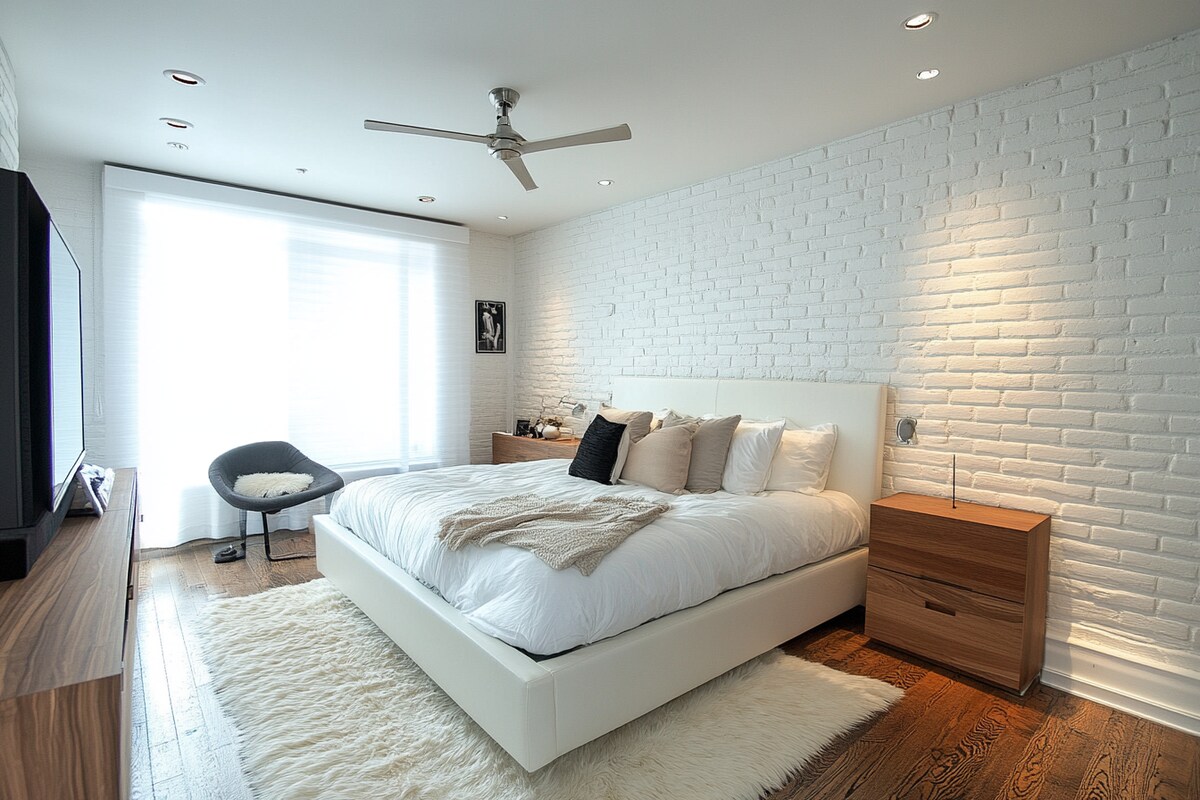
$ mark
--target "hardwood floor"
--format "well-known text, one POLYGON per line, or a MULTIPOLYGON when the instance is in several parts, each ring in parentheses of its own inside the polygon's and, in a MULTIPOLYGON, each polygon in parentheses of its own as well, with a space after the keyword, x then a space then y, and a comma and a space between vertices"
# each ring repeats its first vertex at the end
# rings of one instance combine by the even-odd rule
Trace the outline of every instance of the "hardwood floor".
MULTIPOLYGON (((788 643, 787 652, 851 673, 874 676, 907 689, 905 698, 888 713, 844 737, 772 795, 769 800, 811 798, 991 800, 995 798, 1182 800, 1200 798, 1200 739, 1037 684, 1022 699, 873 643, 862 634, 862 610, 844 615, 788 643)), ((201 609, 211 599, 243 595, 319 577, 314 559, 269 563, 262 556, 261 540, 253 538, 248 560, 219 566, 210 560, 218 545, 207 542, 147 554, 142 563, 134 705, 133 798, 151 799, 248 800, 251 796, 238 765, 234 733, 218 705, 196 641, 201 609)), ((307 533, 272 534, 279 553, 313 550, 313 540, 307 533)))

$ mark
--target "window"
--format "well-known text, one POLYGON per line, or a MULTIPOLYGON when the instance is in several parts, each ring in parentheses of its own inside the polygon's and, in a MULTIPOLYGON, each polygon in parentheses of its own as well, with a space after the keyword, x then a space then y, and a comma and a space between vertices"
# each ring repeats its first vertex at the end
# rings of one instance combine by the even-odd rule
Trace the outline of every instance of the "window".
MULTIPOLYGON (((228 448, 255 441, 284 439, 347 478, 466 462, 469 405, 468 354, 472 345, 466 267, 466 229, 107 166, 104 196, 104 386, 106 454, 113 466, 137 465, 142 486, 145 546, 168 546, 197 537, 237 535, 237 513, 218 499, 206 480, 209 462, 228 448)), ((309 507, 281 516, 280 527, 306 527, 309 507)))

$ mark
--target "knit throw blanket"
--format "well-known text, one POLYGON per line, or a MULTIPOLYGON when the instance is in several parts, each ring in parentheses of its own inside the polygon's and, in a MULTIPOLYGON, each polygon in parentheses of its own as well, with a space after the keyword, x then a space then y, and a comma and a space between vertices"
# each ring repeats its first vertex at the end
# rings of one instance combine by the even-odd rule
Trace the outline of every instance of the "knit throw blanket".
POLYGON ((527 549, 550 566, 560 570, 574 565, 585 577, 594 571, 604 556, 632 534, 668 510, 670 505, 604 495, 589 502, 562 501, 528 494, 509 496, 476 504, 448 515, 441 520, 437 536, 453 551, 471 543, 482 546, 494 541, 527 549))

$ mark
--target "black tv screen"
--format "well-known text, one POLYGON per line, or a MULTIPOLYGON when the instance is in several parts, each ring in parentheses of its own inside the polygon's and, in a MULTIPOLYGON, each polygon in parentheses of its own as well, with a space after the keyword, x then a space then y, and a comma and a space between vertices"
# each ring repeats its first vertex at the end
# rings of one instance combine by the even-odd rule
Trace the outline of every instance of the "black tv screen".
POLYGON ((76 470, 84 458, 80 270, 26 174, 0 168, 0 456, 0 580, 24 577, 57 533, 74 492, 76 470))
POLYGON ((84 456, 84 441, 81 309, 81 272, 62 236, 51 220, 49 234, 51 368, 50 397, 52 451, 51 468, 52 510, 57 510, 84 456))

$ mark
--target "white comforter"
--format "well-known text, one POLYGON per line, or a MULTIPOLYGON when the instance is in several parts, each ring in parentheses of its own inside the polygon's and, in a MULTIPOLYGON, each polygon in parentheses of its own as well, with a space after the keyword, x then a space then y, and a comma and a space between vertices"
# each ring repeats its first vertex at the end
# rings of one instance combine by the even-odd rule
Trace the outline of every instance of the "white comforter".
POLYGON ((671 496, 640 485, 606 486, 567 475, 566 459, 500 465, 466 466, 353 481, 333 500, 331 516, 461 611, 480 631, 534 654, 553 654, 612 636, 655 618, 705 601, 724 591, 811 563, 861 543, 866 525, 862 509, 848 495, 828 491, 816 496, 777 491, 754 497, 724 493, 671 496), (525 549, 499 544, 450 551, 435 537, 440 519, 450 512, 483 500, 526 492, 581 502, 602 495, 623 495, 671 502, 671 510, 612 550, 589 577, 574 569, 554 570, 525 549))

